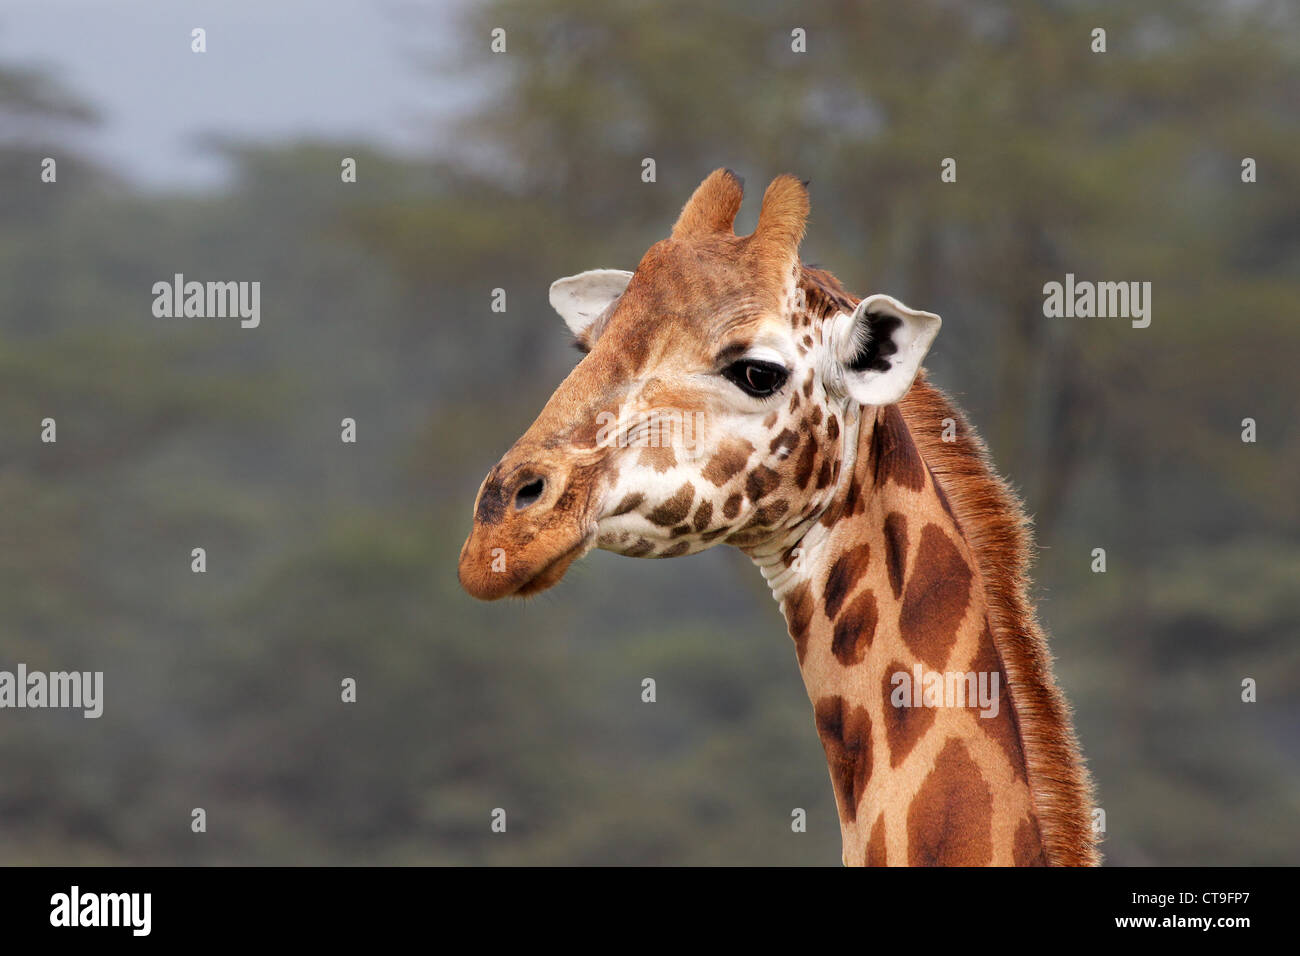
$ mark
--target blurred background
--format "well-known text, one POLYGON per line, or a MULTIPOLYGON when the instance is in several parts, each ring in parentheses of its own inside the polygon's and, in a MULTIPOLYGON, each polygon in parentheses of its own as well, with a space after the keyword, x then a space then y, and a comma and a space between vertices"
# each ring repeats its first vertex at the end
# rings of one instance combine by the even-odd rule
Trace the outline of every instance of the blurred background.
POLYGON ((0 12, 0 669, 104 670, 105 712, 0 711, 0 863, 839 864, 839 831, 828 775, 789 637, 757 570, 731 549, 663 562, 593 553, 557 588, 527 603, 477 604, 459 591, 454 570, 479 482, 578 358, 545 296, 552 279, 594 267, 632 268, 710 169, 731 165, 750 183, 737 231, 752 229, 763 185, 783 170, 811 180, 813 210, 804 255, 860 294, 881 290, 945 317, 930 376, 962 403, 1037 521, 1036 595, 1105 812, 1109 864, 1292 864, 1300 862, 1300 449, 1295 379, 1300 336, 1300 9, 1290 2, 718 2, 213 2, 8 0, 0 12), (1041 286, 1070 272, 1082 279, 1152 282, 1152 322, 1043 318, 1041 286), (261 321, 154 319, 152 284, 186 278, 262 282, 261 321), (40 443, 42 418, 57 419, 58 444, 40 443), (206 28, 208 53, 190 52, 191 28, 206 28), (808 810, 808 833, 791 833, 792 808, 808 810), (357 679, 357 703, 340 703, 342 678, 357 679), (640 702, 642 678, 656 678, 658 703, 640 702), (356 418, 357 444, 339 441, 343 417, 356 418), (193 807, 207 810, 208 833, 190 832, 193 807), (40 181, 42 158, 57 158, 57 183, 40 181), (340 182, 342 158, 357 159, 357 183, 340 182), (957 159, 957 182, 939 182, 943 158, 957 159), (507 834, 488 829, 495 807, 507 809, 507 834), (191 573, 193 547, 207 549, 207 573, 191 573), (1245 677, 1258 681, 1258 703, 1240 701, 1245 677), (1107 549, 1107 573, 1089 571, 1096 547, 1107 549), (494 27, 506 29, 506 53, 489 51, 494 27), (1256 160, 1258 182, 1242 183, 1242 158, 1256 160), (1257 420, 1258 442, 1240 440, 1245 417, 1257 420), (508 311, 490 311, 494 288, 506 289, 508 311), (791 52, 793 29, 806 30, 807 53, 791 52), (643 158, 656 160, 657 182, 641 182, 643 158))

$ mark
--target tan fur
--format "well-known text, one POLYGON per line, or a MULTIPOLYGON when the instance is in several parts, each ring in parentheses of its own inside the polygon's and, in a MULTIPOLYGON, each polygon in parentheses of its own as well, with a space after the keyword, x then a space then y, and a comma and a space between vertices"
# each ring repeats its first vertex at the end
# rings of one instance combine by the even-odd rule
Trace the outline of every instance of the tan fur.
POLYGON ((755 233, 740 238, 732 231, 743 187, 733 172, 717 170, 704 181, 683 208, 671 236, 648 249, 621 296, 579 335, 588 353, 482 484, 458 571, 465 590, 482 599, 534 594, 558 582, 570 564, 593 546, 635 557, 677 557, 721 543, 737 546, 758 562, 783 607, 812 701, 841 813, 846 862, 1095 864, 1090 784, 1027 592, 1030 536, 1021 504, 992 470, 982 443, 956 408, 920 375, 899 405, 859 406, 830 393, 823 378, 831 319, 857 304, 827 272, 799 265, 798 250, 810 209, 804 183, 780 176, 766 190, 755 233), (913 661, 939 662, 952 657, 984 673, 1002 672, 1012 706, 1004 719, 980 723, 968 710, 884 710, 889 668, 913 661), (695 448, 625 446, 597 438, 599 420, 630 402, 637 407, 703 413, 708 422, 695 448), (779 393, 761 401, 744 397, 722 373, 756 342, 775 337, 786 349, 789 377, 779 393), (959 424, 958 441, 942 442, 938 429, 944 417, 959 424), (797 544, 813 547, 807 569, 793 566, 797 544))
POLYGON ((671 237, 678 240, 696 238, 711 233, 730 232, 743 200, 743 183, 735 173, 728 169, 717 169, 705 179, 685 205, 672 231, 671 237))
MULTIPOLYGON (((1053 676, 1051 655, 1028 594, 1032 546, 1031 526, 1018 497, 995 472, 983 442, 960 409, 921 373, 899 407, 922 457, 945 492, 976 559, 985 590, 995 644, 1007 670, 1019 718, 1030 783, 1045 852, 1051 865, 1092 866, 1100 862, 1091 820, 1093 789, 1072 725, 1070 709, 1053 676), (957 424, 957 441, 943 442, 940 423, 948 417, 957 424)), ((811 310, 824 316, 856 306, 857 298, 845 292, 836 279, 822 270, 805 268, 801 281, 811 310)))
POLYGON ((994 633, 994 641, 1007 670, 1020 720, 1030 782, 1046 854, 1052 865, 1089 866, 1100 863, 1091 822, 1093 802, 1092 786, 1073 730, 1069 705, 1054 680, 1051 655, 1028 594, 1032 533, 1020 500, 992 469, 985 445, 956 406, 938 388, 919 377, 900 406, 922 456, 947 495, 979 564, 994 633), (949 417, 957 423, 957 441, 943 442, 938 423, 949 417))
POLYGON ((760 260, 759 265, 769 267, 761 272, 778 271, 779 267, 795 258, 805 230, 810 207, 806 185, 792 176, 785 175, 775 178, 765 192, 756 229, 751 239, 751 254, 760 260))

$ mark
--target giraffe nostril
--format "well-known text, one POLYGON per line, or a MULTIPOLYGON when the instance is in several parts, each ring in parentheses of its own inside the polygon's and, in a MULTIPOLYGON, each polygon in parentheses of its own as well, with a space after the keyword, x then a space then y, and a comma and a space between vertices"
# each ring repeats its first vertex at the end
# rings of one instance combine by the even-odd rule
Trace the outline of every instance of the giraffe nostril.
POLYGON ((538 478, 520 487, 515 496, 515 510, 522 510, 534 504, 541 496, 545 487, 544 479, 538 478))

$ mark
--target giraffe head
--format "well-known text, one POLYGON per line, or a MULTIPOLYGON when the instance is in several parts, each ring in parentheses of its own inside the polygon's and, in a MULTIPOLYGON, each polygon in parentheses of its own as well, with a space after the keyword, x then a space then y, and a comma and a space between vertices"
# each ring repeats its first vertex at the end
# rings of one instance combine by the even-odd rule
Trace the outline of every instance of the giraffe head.
POLYGON ((704 180, 686 204, 669 237, 649 248, 634 272, 598 269, 558 280, 549 297, 586 353, 531 426, 487 475, 478 493, 473 527, 460 556, 459 577, 467 592, 483 600, 537 593, 555 584, 575 560, 594 546, 639 557, 670 557, 699 551, 721 541, 754 553, 786 546, 825 511, 854 453, 862 408, 896 403, 908 391, 941 321, 934 315, 909 309, 888 296, 874 295, 854 305, 830 279, 832 308, 810 309, 805 294, 812 272, 801 265, 798 252, 810 206, 805 183, 781 175, 765 190, 756 231, 741 238, 732 229, 743 195, 743 182, 730 170, 717 170, 704 180))

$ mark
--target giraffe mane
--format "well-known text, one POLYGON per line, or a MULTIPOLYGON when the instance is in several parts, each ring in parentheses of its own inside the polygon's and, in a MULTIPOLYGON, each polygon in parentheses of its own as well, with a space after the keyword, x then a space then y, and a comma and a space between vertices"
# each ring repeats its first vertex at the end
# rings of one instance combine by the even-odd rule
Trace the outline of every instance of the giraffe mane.
MULTIPOLYGON (((1032 526, 1019 497, 994 470, 985 444, 960 409, 942 390, 928 382, 923 369, 898 407, 937 486, 946 497, 975 558, 983 582, 994 643, 1008 676, 1044 851, 1050 865, 1097 865, 1100 860, 1092 827, 1093 788, 1073 728, 1070 707, 1052 675, 1052 657, 1028 593, 1033 552, 1032 526), (945 443, 934 423, 951 417, 957 424, 957 440, 945 443)), ((812 314, 825 318, 841 310, 851 311, 858 302, 830 273, 804 265, 800 283, 812 314)))

